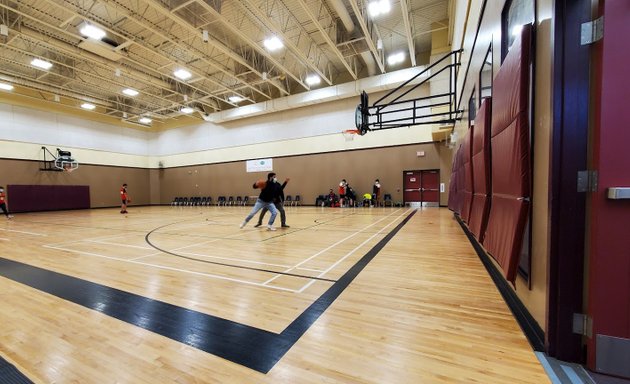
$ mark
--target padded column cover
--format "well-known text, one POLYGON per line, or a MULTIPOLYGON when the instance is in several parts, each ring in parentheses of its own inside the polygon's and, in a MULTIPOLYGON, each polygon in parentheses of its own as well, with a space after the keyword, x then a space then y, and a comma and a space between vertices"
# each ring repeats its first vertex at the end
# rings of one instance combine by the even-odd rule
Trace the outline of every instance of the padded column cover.
POLYGON ((492 101, 491 98, 485 98, 482 102, 475 119, 475 129, 473 133, 472 146, 473 197, 472 202, 469 224, 469 228, 471 232, 477 238, 479 242, 483 242, 489 214, 490 206, 491 179, 490 176, 490 134, 491 112, 492 101))
POLYGON ((486 249, 502 267, 506 279, 513 282, 515 279, 529 207, 530 185, 530 151, 528 118, 529 114, 530 58, 531 24, 524 27, 511 48, 493 82, 493 98, 491 140, 492 156, 492 201, 487 229, 483 243, 486 249))
POLYGON ((469 224, 470 211, 472 203, 473 191, 473 177, 471 157, 472 141, 472 137, 475 127, 471 126, 465 135, 464 142, 462 146, 463 169, 464 175, 463 177, 464 183, 462 195, 463 195, 463 202, 461 214, 461 218, 465 223, 469 224))

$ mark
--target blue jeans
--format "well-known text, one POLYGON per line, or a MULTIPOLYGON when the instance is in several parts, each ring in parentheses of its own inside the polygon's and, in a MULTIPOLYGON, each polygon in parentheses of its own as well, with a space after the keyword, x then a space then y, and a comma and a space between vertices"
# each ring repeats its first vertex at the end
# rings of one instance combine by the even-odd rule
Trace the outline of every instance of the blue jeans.
POLYGON ((249 222, 257 212, 263 208, 267 208, 271 213, 270 219, 269 220, 268 225, 272 225, 278 212, 273 202, 265 202, 258 198, 252 210, 245 219, 245 223, 249 222))

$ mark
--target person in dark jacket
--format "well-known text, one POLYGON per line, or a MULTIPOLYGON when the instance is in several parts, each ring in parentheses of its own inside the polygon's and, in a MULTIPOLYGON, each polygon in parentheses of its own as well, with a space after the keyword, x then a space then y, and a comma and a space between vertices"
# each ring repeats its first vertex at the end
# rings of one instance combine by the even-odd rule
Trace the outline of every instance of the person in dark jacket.
POLYGON ((252 185, 254 189, 260 188, 261 190, 260 194, 252 210, 245 219, 239 226, 242 229, 251 219, 254 215, 264 207, 271 211, 271 215, 267 227, 268 230, 273 231, 277 230, 273 226, 274 221, 277 214, 277 210, 273 203, 273 200, 276 194, 276 186, 274 181, 276 174, 272 172, 267 174, 267 181, 257 182, 252 185))
MULTIPOLYGON (((284 189, 290 179, 288 177, 282 185, 276 180, 278 179, 274 177, 273 181, 275 185, 275 196, 273 201, 276 208, 280 213, 281 219, 281 227, 285 228, 289 228, 290 226, 286 224, 286 214, 283 206, 285 198, 284 189)), ((262 221, 264 216, 268 210, 266 207, 263 207, 257 223, 254 227, 258 227, 262 225, 262 221)))

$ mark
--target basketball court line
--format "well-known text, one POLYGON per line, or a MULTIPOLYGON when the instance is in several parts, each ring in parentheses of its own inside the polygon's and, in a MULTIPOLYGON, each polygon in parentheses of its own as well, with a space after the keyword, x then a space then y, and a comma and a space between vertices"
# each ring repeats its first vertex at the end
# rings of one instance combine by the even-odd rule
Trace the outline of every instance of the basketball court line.
MULTIPOLYGON (((224 280, 241 283, 248 285, 263 287, 262 283, 250 282, 252 281, 238 279, 217 275, 193 271, 160 265, 148 263, 132 260, 113 257, 91 252, 75 250, 61 247, 45 246, 44 247, 68 252, 97 257, 124 262, 162 269, 185 273, 224 280)), ((280 287, 268 286, 264 288, 269 288, 296 293, 296 290, 280 287)))
POLYGON ((5 238, 0 238, 0 241, 11 241, 9 239, 5 238))
POLYGON ((43 234, 39 233, 24 231, 14 230, 2 228, 0 228, 0 230, 10 232, 12 232, 26 234, 37 236, 41 236, 45 237, 49 236, 47 234, 43 234))
MULTIPOLYGON (((297 264, 290 268, 285 272, 271 278, 262 284, 267 284, 273 281, 281 276, 281 275, 299 267, 303 264, 310 261, 315 258, 327 251, 333 248, 347 240, 357 235, 362 232, 362 231, 371 227, 386 219, 401 209, 397 209, 396 211, 392 212, 388 215, 371 224, 356 232, 340 240, 318 252, 297 264)), ((400 216, 395 219, 397 220, 400 216)))
MULTIPOLYGON (((322 271, 318 277, 322 276, 329 272, 346 259, 371 240, 393 224, 402 216, 406 214, 410 211, 408 210, 400 215, 394 220, 388 224, 376 233, 364 241, 340 259, 327 268, 326 270, 322 271)), ((315 282, 315 280, 312 280, 307 283, 300 289, 299 288, 298 293, 301 293, 315 282)))
POLYGON ((163 302, 52 271, 0 257, 0 275, 65 300, 193 347, 264 374, 268 373, 327 310, 363 270, 395 236, 415 214, 415 209, 410 214, 345 272, 341 278, 333 284, 299 315, 280 333, 272 332, 163 302), (194 325, 181 332, 182 318, 194 325), (95 301, 93 297, 95 293, 108 302, 95 301), (157 313, 156 321, 144 321, 147 317, 152 317, 157 313), (143 312, 143 308, 150 308, 151 314, 143 312))

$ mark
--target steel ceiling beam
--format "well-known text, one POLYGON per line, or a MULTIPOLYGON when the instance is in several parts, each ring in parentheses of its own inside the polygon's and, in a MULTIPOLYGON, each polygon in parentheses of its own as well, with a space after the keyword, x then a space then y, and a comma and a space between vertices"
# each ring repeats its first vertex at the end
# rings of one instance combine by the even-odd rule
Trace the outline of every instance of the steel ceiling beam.
POLYGON ((366 42, 378 66, 381 71, 381 73, 385 73, 384 63, 374 43, 368 24, 367 18, 364 13, 360 8, 356 0, 348 0, 358 21, 360 26, 366 42))
POLYGON ((320 33, 326 42, 331 48, 335 54, 355 81, 359 78, 356 73, 351 67, 341 52, 320 23, 314 14, 313 14, 304 0, 295 0, 300 4, 307 14, 313 23, 318 29, 320 33))
POLYGON ((414 68, 417 64, 416 63, 415 47, 413 39, 413 29, 412 25, 410 21, 410 11, 407 2, 409 0, 400 0, 401 9, 403 22, 404 22, 404 27, 408 45, 410 60, 411 58, 411 63, 414 68))

